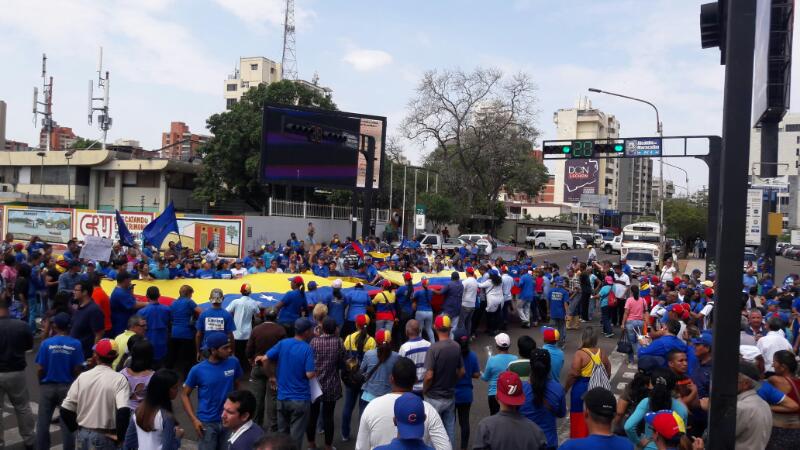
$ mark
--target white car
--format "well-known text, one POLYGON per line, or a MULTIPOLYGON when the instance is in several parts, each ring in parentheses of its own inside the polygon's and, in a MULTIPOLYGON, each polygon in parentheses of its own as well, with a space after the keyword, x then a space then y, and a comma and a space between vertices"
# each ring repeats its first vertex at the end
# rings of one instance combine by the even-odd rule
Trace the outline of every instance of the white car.
POLYGON ((573 246, 574 249, 582 249, 586 248, 587 244, 586 240, 582 237, 576 236, 573 235, 574 239, 573 246))
POLYGON ((603 249, 607 254, 616 253, 621 253, 622 243, 622 235, 617 235, 619 236, 615 236, 613 240, 604 243, 603 249))

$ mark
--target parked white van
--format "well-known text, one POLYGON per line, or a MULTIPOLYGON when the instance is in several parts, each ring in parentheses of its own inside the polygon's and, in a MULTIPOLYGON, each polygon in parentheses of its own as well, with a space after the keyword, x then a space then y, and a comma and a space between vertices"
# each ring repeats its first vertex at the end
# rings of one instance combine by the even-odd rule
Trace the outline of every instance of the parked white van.
POLYGON ((573 248, 574 242, 572 231, 567 230, 535 230, 527 236, 526 241, 533 246, 540 249, 551 248, 569 249, 573 248))

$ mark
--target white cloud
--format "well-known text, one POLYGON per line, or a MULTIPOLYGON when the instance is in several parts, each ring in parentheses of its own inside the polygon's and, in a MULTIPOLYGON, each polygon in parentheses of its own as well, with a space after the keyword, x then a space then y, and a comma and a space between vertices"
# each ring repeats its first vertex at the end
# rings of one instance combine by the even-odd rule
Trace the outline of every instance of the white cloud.
POLYGON ((344 57, 343 61, 351 65, 356 71, 371 71, 389 64, 393 61, 393 57, 388 53, 381 50, 359 49, 350 50, 344 57))
MULTIPOLYGON (((237 18, 256 31, 264 32, 267 26, 282 28, 285 18, 285 0, 214 0, 218 5, 237 17, 237 18)), ((311 23, 316 16, 314 12, 311 10, 295 4, 295 23, 297 27, 304 28, 309 27, 311 23)))

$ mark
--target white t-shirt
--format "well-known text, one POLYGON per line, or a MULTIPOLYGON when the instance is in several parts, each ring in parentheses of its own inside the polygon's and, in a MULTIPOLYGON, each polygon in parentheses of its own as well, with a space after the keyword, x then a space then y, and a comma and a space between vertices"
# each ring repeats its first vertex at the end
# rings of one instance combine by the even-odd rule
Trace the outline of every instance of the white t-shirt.
MULTIPOLYGON (((393 421, 394 417, 394 402, 402 394, 396 393, 390 393, 371 400, 361 415, 355 450, 368 450, 383 445, 389 444, 397 435, 397 428, 393 421)), ((426 416, 425 423, 425 433, 423 439, 425 443, 432 446, 437 450, 452 450, 449 438, 439 415, 433 406, 427 402, 423 402, 426 416)))
POLYGON ((662 282, 670 281, 673 280, 677 271, 676 267, 673 265, 669 267, 664 267, 662 270, 661 277, 660 277, 662 282))
POLYGON ((615 281, 613 286, 615 297, 618 299, 623 299, 627 298, 627 294, 626 296, 628 286, 630 286, 630 279, 628 275, 624 273, 614 275, 615 281), (620 281, 622 283, 616 283, 616 281, 620 281))
POLYGON ((414 386, 414 391, 420 393, 423 391, 423 379, 426 371, 424 364, 427 352, 430 346, 430 342, 421 338, 416 338, 418 339, 406 341, 399 349, 398 354, 401 356, 409 358, 415 363, 417 380, 414 386))
POLYGON ((485 289, 486 293, 487 304, 486 311, 489 312, 494 312, 503 304, 504 300, 502 285, 494 285, 491 279, 487 278, 486 280, 478 284, 478 287, 485 289))
POLYGON ((233 332, 234 340, 246 340, 250 337, 252 329, 252 320, 254 315, 259 313, 260 309, 260 304, 248 296, 243 296, 233 300, 225 309, 232 314, 236 328, 233 332))
POLYGON ((701 309, 700 314, 703 315, 704 325, 704 329, 708 329, 710 325, 709 322, 709 316, 714 306, 714 302, 709 302, 701 309))
POLYGON ((477 280, 473 277, 470 276, 462 280, 463 289, 462 300, 462 306, 467 307, 475 307, 478 290, 478 284, 477 280))
POLYGON ((766 335, 760 338, 755 344, 763 356, 765 364, 765 372, 770 372, 774 370, 773 365, 773 357, 776 352, 782 350, 792 351, 792 346, 786 338, 783 331, 768 331, 766 335))
POLYGON ((515 284, 513 277, 505 273, 501 275, 502 285, 502 289, 503 293, 504 301, 512 300, 513 296, 512 297, 511 290, 515 284))
POLYGON ((247 269, 243 268, 238 269, 236 268, 231 268, 230 270, 232 274, 233 278, 241 278, 246 275, 248 274, 248 273, 247 269))
POLYGON ((136 427, 138 446, 138 448, 143 449, 162 450, 163 419, 161 411, 160 409, 154 417, 153 428, 154 428, 152 432, 146 432, 139 426, 134 417, 134 421, 136 427))

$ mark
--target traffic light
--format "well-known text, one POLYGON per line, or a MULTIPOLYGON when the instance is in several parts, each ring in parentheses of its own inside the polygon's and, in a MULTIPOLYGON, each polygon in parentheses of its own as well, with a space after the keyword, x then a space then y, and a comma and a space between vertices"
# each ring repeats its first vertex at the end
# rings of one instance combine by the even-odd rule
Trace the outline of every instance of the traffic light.
POLYGON ((701 48, 709 48, 718 47, 720 50, 720 63, 724 65, 726 56, 727 16, 727 0, 718 0, 718 1, 701 5, 700 21, 701 35, 701 48))
POLYGON ((617 142, 601 142, 603 141, 594 143, 594 150, 595 154, 618 154, 624 152, 624 144, 617 142))

